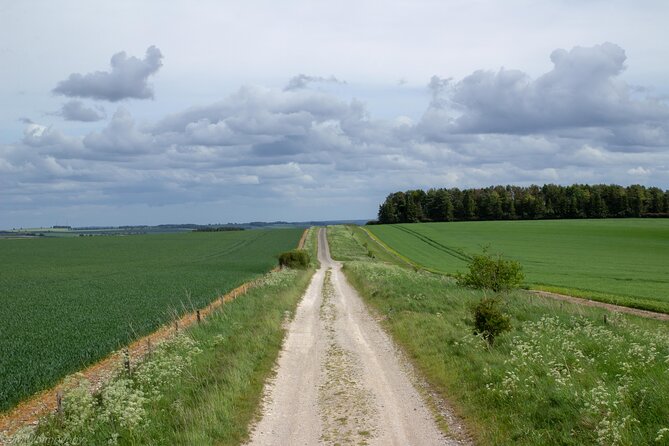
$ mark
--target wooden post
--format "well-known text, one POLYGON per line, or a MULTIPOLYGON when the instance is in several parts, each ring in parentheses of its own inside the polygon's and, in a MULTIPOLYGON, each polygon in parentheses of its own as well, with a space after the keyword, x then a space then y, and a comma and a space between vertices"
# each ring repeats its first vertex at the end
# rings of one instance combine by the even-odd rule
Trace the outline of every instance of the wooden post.
POLYGON ((150 357, 152 353, 152 346, 151 339, 149 336, 147 339, 147 356, 149 356, 150 357))
POLYGON ((130 375, 131 373, 130 355, 129 352, 128 348, 126 347, 123 352, 124 356, 124 366, 127 374, 130 375))
POLYGON ((63 395, 61 390, 60 390, 56 393, 57 413, 58 415, 62 415, 63 413, 63 404, 62 406, 63 395))
POLYGON ((201 314, 199 308, 196 312, 197 323, 199 324, 201 321, 201 314))
POLYGON ((178 333, 179 327, 178 322, 179 321, 175 319, 174 324, 175 334, 178 333))
POLYGON ((607 316, 605 313, 603 318, 604 324, 607 324, 607 316))

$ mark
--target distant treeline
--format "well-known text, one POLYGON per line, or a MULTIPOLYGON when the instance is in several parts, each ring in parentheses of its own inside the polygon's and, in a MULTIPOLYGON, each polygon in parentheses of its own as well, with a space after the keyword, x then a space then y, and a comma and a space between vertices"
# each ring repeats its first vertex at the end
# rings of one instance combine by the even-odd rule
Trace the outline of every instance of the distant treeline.
POLYGON ((223 226, 221 227, 212 227, 207 226, 203 227, 199 227, 194 230, 196 232, 219 232, 238 231, 242 231, 245 229, 242 227, 223 226))
POLYGON ((380 206, 378 214, 378 223, 396 223, 442 221, 539 219, 633 217, 669 217, 669 192, 656 187, 647 187, 639 185, 625 187, 617 185, 579 185, 563 186, 552 184, 541 186, 533 185, 528 187, 510 186, 493 186, 486 188, 471 189, 445 188, 425 190, 413 190, 391 193, 380 206))

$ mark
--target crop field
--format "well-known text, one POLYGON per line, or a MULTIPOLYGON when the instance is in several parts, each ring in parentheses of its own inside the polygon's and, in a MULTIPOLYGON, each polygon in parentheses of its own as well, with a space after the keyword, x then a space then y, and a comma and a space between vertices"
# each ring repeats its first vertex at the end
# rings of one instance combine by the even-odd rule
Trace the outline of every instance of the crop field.
POLYGON ((442 275, 400 266, 368 254, 371 241, 361 228, 328 227, 330 247, 334 257, 345 260, 344 271, 351 282, 430 384, 430 388, 450 402, 469 428, 477 445, 628 445, 669 444, 669 335, 667 323, 549 299, 538 299, 521 291, 512 291, 500 296, 502 309, 510 318, 511 330, 495 340, 494 346, 488 345, 473 329, 472 307, 490 293, 458 286, 456 282, 442 275))
POLYGON ((669 312, 669 219, 612 219, 605 220, 495 221, 381 225, 368 227, 372 234, 400 255, 431 270, 450 274, 465 270, 467 257, 487 247, 491 253, 498 253, 521 262, 528 282, 531 287, 662 312, 669 312))
POLYGON ((267 271, 277 264, 276 256, 281 252, 296 247, 303 229, 282 229, 121 237, 44 238, 21 240, 0 240, 0 367, 0 411, 10 408, 21 399, 56 383, 60 378, 100 359, 112 351, 140 336, 149 333, 170 320, 174 314, 205 306, 219 295, 267 271))

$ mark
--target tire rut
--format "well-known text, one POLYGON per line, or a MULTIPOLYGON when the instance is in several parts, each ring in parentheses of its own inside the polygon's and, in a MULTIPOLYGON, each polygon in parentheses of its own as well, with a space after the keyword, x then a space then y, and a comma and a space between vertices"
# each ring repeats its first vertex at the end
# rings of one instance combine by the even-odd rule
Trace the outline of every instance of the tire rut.
MULTIPOLYGON (((342 264, 331 260, 325 230, 320 230, 318 240, 321 267, 314 276, 289 327, 277 364, 276 375, 265 387, 264 404, 259 422, 253 427, 250 445, 442 445, 462 445, 470 442, 445 436, 439 429, 434 416, 414 386, 415 381, 396 346, 371 315, 356 292, 350 285, 341 271, 342 264)), ((453 420, 455 424, 461 424, 459 420, 453 420)))

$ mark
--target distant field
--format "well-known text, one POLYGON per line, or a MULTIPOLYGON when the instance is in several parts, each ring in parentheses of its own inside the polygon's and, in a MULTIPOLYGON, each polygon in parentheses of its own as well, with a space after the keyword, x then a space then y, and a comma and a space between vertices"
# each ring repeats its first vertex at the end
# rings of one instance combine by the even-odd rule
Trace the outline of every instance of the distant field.
POLYGON ((55 384, 61 377, 101 358, 134 338, 152 331, 169 320, 173 313, 204 306, 219 295, 267 271, 277 264, 276 254, 296 246, 304 229, 277 229, 228 232, 116 237, 46 238, 0 241, 0 411, 15 405, 20 399, 55 384))
POLYGON ((367 227, 375 236, 394 250, 411 261, 437 271, 448 273, 464 271, 466 257, 488 246, 490 251, 519 261, 523 265, 527 282, 534 287, 648 309, 669 312, 669 219, 611 219, 603 220, 498 221, 383 225, 367 227))

